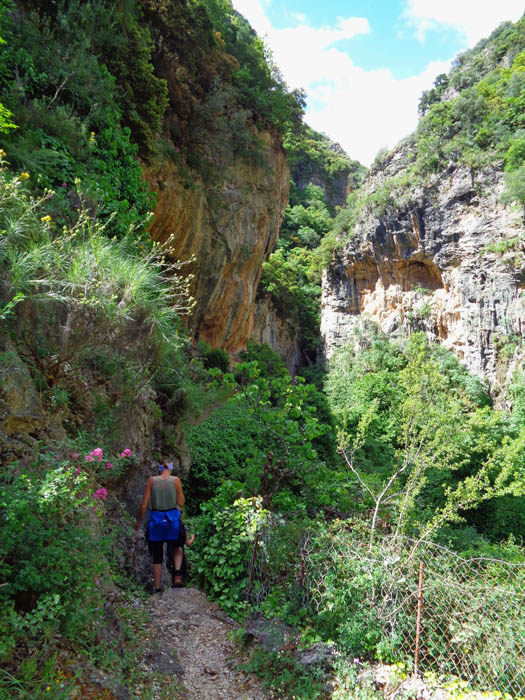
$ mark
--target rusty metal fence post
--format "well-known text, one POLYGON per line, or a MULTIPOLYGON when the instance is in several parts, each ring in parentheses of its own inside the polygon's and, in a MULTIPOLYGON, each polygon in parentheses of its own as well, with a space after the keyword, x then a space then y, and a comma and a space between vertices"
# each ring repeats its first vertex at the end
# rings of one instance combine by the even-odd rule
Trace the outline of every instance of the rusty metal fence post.
POLYGON ((421 625, 423 589, 423 577, 424 565, 422 561, 419 566, 418 592, 417 597, 416 633, 415 644, 414 672, 414 676, 418 676, 419 668, 420 642, 421 625))

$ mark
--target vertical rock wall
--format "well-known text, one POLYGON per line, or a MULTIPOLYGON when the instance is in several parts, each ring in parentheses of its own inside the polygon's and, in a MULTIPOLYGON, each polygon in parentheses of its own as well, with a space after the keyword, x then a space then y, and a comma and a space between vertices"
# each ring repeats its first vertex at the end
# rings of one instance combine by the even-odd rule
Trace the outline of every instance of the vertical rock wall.
POLYGON ((458 168, 436 177, 429 187, 411 192, 410 201, 391 215, 379 218, 369 215, 359 223, 354 236, 334 259, 324 276, 321 329, 323 353, 328 358, 337 346, 345 342, 358 322, 365 318, 376 322, 387 335, 392 336, 422 330, 456 354, 474 374, 488 376, 494 388, 503 383, 515 351, 521 343, 525 329, 525 260, 522 242, 524 231, 522 211, 515 207, 504 207, 499 200, 503 187, 502 172, 490 167, 474 176, 469 169, 458 168))
POLYGON ((196 306, 188 322, 191 335, 235 353, 244 348, 252 334, 255 298, 262 263, 274 249, 289 193, 289 170, 279 138, 266 132, 260 135, 264 144, 264 164, 248 163, 240 158, 231 166, 226 169, 220 185, 207 185, 195 175, 191 181, 174 163, 164 162, 148 167, 145 172, 149 184, 156 191, 157 205, 151 230, 152 238, 162 243, 172 235, 173 256, 180 260, 188 260, 194 255, 192 293, 196 301, 196 306))
POLYGON ((264 296, 256 301, 252 337, 255 342, 261 344, 265 343, 281 357, 291 374, 295 375, 298 369, 303 363, 299 333, 291 320, 280 314, 273 304, 270 296, 264 296))

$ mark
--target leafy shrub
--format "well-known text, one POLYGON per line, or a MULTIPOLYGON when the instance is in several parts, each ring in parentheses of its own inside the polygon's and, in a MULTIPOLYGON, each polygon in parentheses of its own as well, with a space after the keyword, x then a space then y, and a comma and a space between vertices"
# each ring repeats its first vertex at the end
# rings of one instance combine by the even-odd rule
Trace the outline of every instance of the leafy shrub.
POLYGON ((293 496, 290 502, 304 504, 305 494, 311 507, 322 504, 326 505, 329 489, 321 487, 323 480, 319 473, 320 461, 317 450, 327 454, 333 454, 334 438, 331 429, 329 412, 314 387, 305 385, 300 377, 294 382, 289 375, 264 377, 260 372, 256 362, 237 365, 236 375, 241 384, 228 404, 217 409, 199 425, 189 428, 187 437, 193 464, 188 483, 190 501, 210 497, 216 490, 222 479, 229 477, 243 482, 249 494, 260 493, 268 506, 281 489, 287 488, 293 496))
POLYGON ((259 435, 258 425, 255 419, 250 415, 248 405, 240 400, 234 403, 229 403, 217 409, 201 424, 187 430, 186 435, 192 461, 192 467, 188 477, 186 489, 190 508, 196 509, 197 505, 213 497, 223 480, 228 478, 244 482, 248 478, 246 460, 253 456, 254 452, 263 447, 259 435))
POLYGON ((260 285, 260 292, 270 295, 277 309, 289 318, 300 330, 300 339, 304 354, 310 362, 314 362, 317 351, 321 289, 317 280, 312 282, 309 277, 311 258, 310 252, 302 248, 295 247, 288 254, 280 249, 271 255, 268 261, 263 264, 260 285))
POLYGON ((505 169, 508 171, 512 171, 518 169, 525 161, 525 137, 512 139, 505 155, 505 169))
POLYGON ((239 497, 239 483, 225 481, 214 498, 201 506, 202 514, 197 521, 196 531, 197 535, 192 562, 192 568, 205 591, 233 616, 238 618, 246 608, 244 596, 248 581, 248 567, 252 553, 254 540, 257 533, 267 520, 269 513, 262 508, 260 498, 249 498, 239 497))
POLYGON ((228 354, 223 348, 214 348, 208 343, 202 340, 200 340, 197 347, 199 354, 203 357, 205 369, 218 369, 225 373, 229 371, 230 367, 230 359, 228 354))
POLYGON ((525 210, 525 165, 521 165, 518 169, 505 173, 505 190, 501 197, 501 201, 504 203, 511 203, 516 202, 525 210))
POLYGON ((265 689, 269 690, 272 697, 277 697, 283 700, 293 700, 297 698, 304 700, 318 700, 325 697, 324 688, 324 671, 319 667, 308 669, 297 663, 290 652, 285 650, 271 653, 257 648, 248 663, 242 666, 243 670, 253 673, 262 679, 265 689))
POLYGON ((2 473, 2 503, 0 556, 3 562, 0 590, 0 600, 5 611, 1 625, 4 642, 0 649, 1 656, 7 658, 19 640, 36 640, 43 636, 49 638, 60 632, 72 639, 88 638, 102 590, 96 586, 97 576, 102 576, 107 567, 104 557, 109 542, 99 534, 96 523, 103 515, 103 502, 107 496, 107 489, 97 489, 97 469, 87 468, 90 463, 98 464, 102 450, 87 456, 86 469, 75 465, 74 460, 61 458, 59 449, 54 446, 47 451, 40 453, 37 461, 30 469, 22 470, 13 465, 2 473))
MULTIPOLYGON (((248 340, 246 351, 241 352, 241 359, 246 363, 257 362, 263 376, 267 378, 277 376, 283 377, 288 376, 289 373, 283 361, 279 355, 271 349, 269 345, 265 343, 261 344, 257 344, 253 339, 248 340)), ((239 373, 235 375, 238 381, 243 381, 239 373)))
POLYGON ((420 115, 423 116, 428 110, 431 105, 440 101, 443 93, 448 86, 448 76, 445 74, 439 74, 434 81, 434 86, 432 89, 423 92, 419 102, 418 109, 420 115))
MULTIPOLYGON (((90 4, 61 2, 54 9, 56 17, 27 12, 7 26, 7 50, 3 52, 0 64, 0 88, 20 127, 2 140, 13 166, 32 174, 30 184, 34 193, 41 194, 44 188, 55 188, 51 212, 58 223, 71 225, 80 206, 74 184, 76 179, 82 180, 83 199, 108 224, 107 234, 121 237, 142 222, 154 203, 144 182, 132 133, 123 120, 121 103, 114 76, 110 74, 101 55, 102 46, 114 58, 123 47, 116 16, 102 1, 90 4), (17 90, 13 90, 11 76, 16 73, 18 77, 17 90)), ((141 123, 141 106, 127 112, 127 116, 141 123)), ((151 74, 149 82, 140 74, 140 85, 144 93, 155 78, 151 74)), ((149 128, 160 122, 146 110, 149 128)), ((154 108, 164 109, 159 95, 154 108)), ((127 91, 127 107, 133 92, 127 91)), ((135 44, 131 53, 135 50, 141 55, 139 48, 135 44)))
POLYGON ((285 216, 280 230, 279 241, 279 247, 288 249, 298 246, 309 248, 316 248, 321 238, 331 229, 332 219, 327 203, 324 198, 324 191, 317 186, 307 185, 302 198, 303 202, 292 206, 288 206, 285 212, 285 216))
POLYGON ((492 410, 486 388, 475 378, 470 376, 451 353, 438 346, 430 346, 421 334, 414 334, 404 348, 372 336, 370 347, 358 352, 341 351, 333 357, 326 383, 327 395, 339 429, 340 448, 350 469, 359 483, 363 497, 363 507, 373 504, 374 519, 381 517, 398 531, 426 536, 448 521, 476 522, 489 535, 490 525, 486 529, 478 515, 483 504, 483 512, 502 497, 516 498, 516 508, 522 495, 521 458, 516 456, 523 437, 515 432, 506 417, 492 410), (433 400, 424 397, 429 391, 433 400))

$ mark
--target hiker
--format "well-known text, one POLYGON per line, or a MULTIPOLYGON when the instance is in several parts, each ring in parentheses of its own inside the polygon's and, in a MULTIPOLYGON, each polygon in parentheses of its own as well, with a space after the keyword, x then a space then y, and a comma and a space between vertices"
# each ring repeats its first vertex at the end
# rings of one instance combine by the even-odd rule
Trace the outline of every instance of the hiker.
POLYGON ((151 511, 146 533, 150 553, 153 559, 154 593, 162 592, 161 584, 164 542, 167 542, 167 556, 173 559, 172 587, 180 587, 184 586, 182 567, 184 544, 192 544, 194 536, 187 538, 185 529, 182 523, 182 515, 184 504, 184 496, 180 479, 172 474, 174 464, 165 457, 159 467, 159 475, 148 479, 144 495, 134 527, 135 532, 139 529, 144 514, 151 498, 151 511))

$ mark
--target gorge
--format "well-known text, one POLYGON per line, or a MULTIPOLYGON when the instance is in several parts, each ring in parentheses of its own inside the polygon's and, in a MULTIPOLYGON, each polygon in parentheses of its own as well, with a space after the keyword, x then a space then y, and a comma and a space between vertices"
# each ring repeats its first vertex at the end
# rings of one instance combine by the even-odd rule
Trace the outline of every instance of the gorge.
POLYGON ((525 688, 522 659, 525 509, 525 20, 505 23, 456 61, 421 98, 417 130, 367 168, 304 122, 305 94, 288 88, 262 41, 228 0, 26 0, 0 4, 0 242, 0 604, 0 698, 195 698, 216 688, 241 688, 224 649, 260 680, 248 685, 256 696, 309 699, 382 698, 374 675, 385 668, 398 691, 412 673, 419 560, 429 565, 422 658, 426 697, 456 698, 459 686, 467 699, 522 698, 525 688), (201 663, 191 617, 177 606, 177 590, 146 604, 152 578, 147 541, 131 531, 147 480, 167 455, 184 483, 187 527, 197 535, 188 553, 191 587, 184 599, 203 628, 217 631, 201 663), (183 635, 183 662, 193 665, 185 691, 174 646, 183 635))

